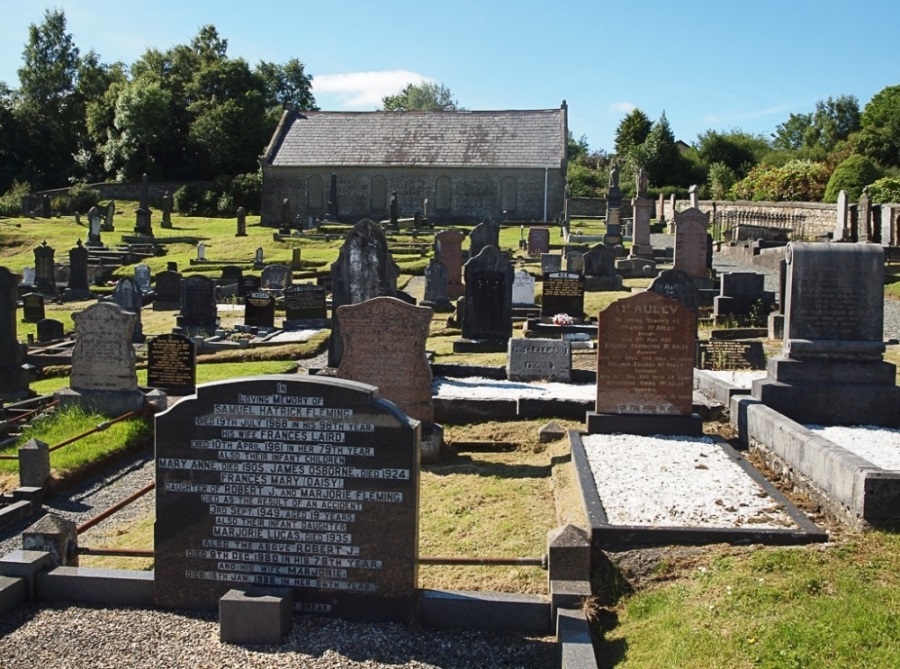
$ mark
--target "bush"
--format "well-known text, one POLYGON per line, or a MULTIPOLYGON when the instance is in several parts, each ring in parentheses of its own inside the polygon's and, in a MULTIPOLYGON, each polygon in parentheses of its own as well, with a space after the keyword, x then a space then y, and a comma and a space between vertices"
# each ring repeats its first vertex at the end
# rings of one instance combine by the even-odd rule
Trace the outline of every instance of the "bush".
POLYGON ((11 217, 17 217, 21 216, 21 198, 31 192, 31 188, 30 183, 14 181, 9 190, 4 195, 0 196, 0 216, 11 217))
POLYGON ((845 190, 849 201, 858 201, 864 187, 874 182, 882 176, 881 170, 870 160, 862 155, 855 154, 850 156, 837 166, 828 182, 825 192, 823 202, 836 202, 840 190, 845 190))
POLYGON ((69 189, 68 196, 70 213, 77 211, 81 213, 85 213, 99 202, 100 194, 98 190, 90 188, 86 183, 78 183, 69 189))
MULTIPOLYGON (((262 171, 238 175, 234 178, 231 187, 232 204, 235 209, 238 207, 244 207, 247 213, 252 213, 256 214, 260 213, 262 194, 262 171)), ((234 211, 228 212, 220 212, 226 216, 234 215, 234 211)))
POLYGON ((896 177, 884 177, 872 183, 869 187, 869 193, 872 202, 881 203, 900 203, 900 178, 896 177))
POLYGON ((736 199, 759 201, 821 201, 828 181, 829 173, 827 167, 822 163, 805 160, 793 160, 780 167, 769 165, 758 165, 752 169, 746 177, 734 185, 731 195, 736 199))
POLYGON ((178 188, 173 195, 173 205, 176 211, 183 215, 197 215, 199 208, 201 197, 201 191, 195 184, 189 183, 178 188))
POLYGON ((708 183, 711 197, 718 200, 726 197, 736 181, 736 177, 735 173, 729 166, 722 162, 715 162, 709 166, 708 183))

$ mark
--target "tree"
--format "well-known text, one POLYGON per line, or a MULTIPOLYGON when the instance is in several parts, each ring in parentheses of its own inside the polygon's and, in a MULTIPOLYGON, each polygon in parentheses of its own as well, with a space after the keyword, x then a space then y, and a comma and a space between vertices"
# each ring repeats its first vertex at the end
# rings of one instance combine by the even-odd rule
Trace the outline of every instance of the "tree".
POLYGON ((696 148, 700 159, 708 168, 717 163, 725 164, 737 178, 743 178, 760 160, 770 149, 769 144, 765 138, 736 130, 725 133, 709 130, 699 136, 696 148))
POLYGON ((829 175, 829 170, 823 163, 806 160, 793 160, 780 167, 761 164, 753 168, 748 175, 734 186, 733 190, 738 199, 761 201, 821 201, 829 175))
POLYGON ((828 181, 823 198, 824 202, 836 202, 840 190, 846 191, 849 201, 858 201, 864 187, 874 182, 882 176, 882 172, 870 159, 857 154, 850 156, 835 169, 828 181))
POLYGON ((442 84, 428 81, 417 84, 409 83, 398 94, 382 97, 382 111, 464 111, 452 97, 451 91, 442 84))
POLYGON ((773 140, 773 148, 780 150, 800 150, 804 145, 806 135, 812 127, 812 114, 796 114, 792 113, 786 122, 777 126, 776 132, 772 134, 773 140))
POLYGON ((653 126, 652 123, 644 112, 636 108, 627 114, 620 122, 616 130, 614 150, 617 155, 622 156, 626 155, 630 149, 642 145, 646 140, 653 126))
POLYGON ((263 81, 265 96, 265 104, 271 121, 277 122, 283 110, 288 109, 318 111, 312 91, 312 76, 305 73, 304 64, 295 58, 291 58, 286 64, 278 64, 264 61, 260 61, 253 72, 263 81))
POLYGON ((827 152, 832 151, 840 141, 846 140, 852 133, 859 130, 861 117, 858 100, 855 96, 842 95, 834 99, 830 97, 823 101, 818 101, 812 117, 812 125, 805 138, 806 146, 820 146, 827 152))
POLYGON ((642 150, 644 154, 642 166, 648 170, 655 185, 669 184, 673 185, 679 182, 678 165, 680 156, 678 148, 675 143, 674 135, 663 110, 659 120, 654 125, 642 146, 642 150))
POLYGON ((900 166, 900 85, 885 87, 871 99, 862 112, 860 123, 861 128, 857 140, 857 148, 863 154, 887 167, 900 166))
POLYGON ((111 171, 116 170, 121 178, 138 178, 142 172, 155 173, 151 148, 164 141, 169 125, 169 113, 171 101, 171 94, 162 88, 158 82, 148 81, 138 78, 123 88, 119 95, 115 106, 114 129, 109 131, 109 138, 104 147, 106 170, 111 171))

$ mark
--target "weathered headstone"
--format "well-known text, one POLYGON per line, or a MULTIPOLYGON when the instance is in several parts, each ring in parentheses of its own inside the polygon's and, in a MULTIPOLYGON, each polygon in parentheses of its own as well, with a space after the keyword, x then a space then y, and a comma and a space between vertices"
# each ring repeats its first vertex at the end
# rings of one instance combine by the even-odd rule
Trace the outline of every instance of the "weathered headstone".
POLYGON ((512 304, 516 307, 533 307, 535 304, 535 279, 531 274, 524 270, 520 270, 515 272, 513 280, 512 291, 512 304))
POLYGON ((650 224, 653 205, 652 201, 643 196, 637 196, 632 200, 633 216, 632 247, 629 255, 644 258, 653 259, 653 248, 651 242, 650 232, 651 232, 650 224))
POLYGON ((173 199, 169 192, 165 191, 162 200, 163 205, 162 208, 162 215, 161 226, 162 228, 171 229, 172 225, 171 215, 173 206, 173 199))
POLYGON ((511 381, 546 381, 567 383, 571 381, 571 346, 570 342, 557 339, 509 338, 508 345, 507 379, 511 381))
POLYGON ((292 271, 289 266, 281 264, 268 265, 263 269, 261 277, 261 288, 265 290, 282 291, 292 284, 292 271))
POLYGON ((900 391, 895 384, 896 366, 883 361, 884 260, 882 246, 875 244, 825 244, 792 242, 786 247, 787 277, 784 343, 781 355, 768 361, 767 378, 753 382, 752 396, 797 422, 827 425, 865 425, 900 426, 900 391))
POLYGON ((665 297, 676 300, 691 310, 694 314, 698 314, 700 301, 699 292, 696 286, 687 274, 681 270, 669 269, 659 273, 647 290, 665 297))
POLYGON ((583 254, 583 261, 585 281, 585 291, 595 292, 621 290, 623 285, 622 277, 616 271, 616 255, 614 251, 609 245, 598 243, 583 254))
POLYGON ((0 267, 0 399, 7 400, 22 399, 28 395, 29 391, 28 385, 29 381, 28 369, 25 365, 27 345, 17 341, 17 326, 18 276, 4 267, 0 267))
POLYGON ((284 289, 285 327, 299 327, 305 323, 322 326, 327 322, 326 293, 324 286, 309 284, 296 284, 284 289))
POLYGON ((469 236, 470 244, 469 259, 473 258, 481 252, 481 250, 487 246, 493 246, 499 249, 499 226, 490 221, 486 220, 480 223, 473 228, 469 236))
POLYGON ((615 301, 598 315, 597 410, 588 414, 587 426, 590 433, 617 432, 640 434, 702 434, 702 423, 698 416, 692 415, 693 375, 696 329, 694 313, 679 303, 649 291, 615 301))
POLYGON ((139 206, 136 212, 136 223, 133 231, 137 235, 153 237, 152 222, 152 213, 149 207, 149 177, 145 172, 142 176, 140 195, 140 201, 139 206))
POLYGON ((110 201, 106 208, 105 216, 103 226, 103 231, 114 231, 115 201, 110 201))
POLYGON ((239 284, 238 285, 238 294, 240 297, 244 297, 248 294, 261 289, 261 282, 260 277, 253 275, 243 275, 239 284))
POLYGON ((35 290, 48 293, 55 293, 56 289, 55 276, 54 249, 47 244, 45 239, 40 246, 34 249, 35 272, 34 281, 35 290))
POLYGON ((675 214, 675 235, 674 268, 683 271, 692 279, 708 279, 707 248, 708 215, 695 208, 691 208, 675 214))
POLYGON ((147 347, 147 386, 164 390, 169 394, 180 396, 194 394, 196 387, 196 361, 195 344, 190 338, 179 334, 166 334, 150 338, 147 347))
POLYGON ((140 264, 134 267, 134 279, 142 292, 143 293, 149 293, 152 289, 152 285, 151 270, 149 266, 144 264, 140 264))
POLYGON ((243 278, 243 268, 233 265, 229 265, 222 268, 220 277, 218 283, 222 286, 226 286, 234 284, 239 285, 243 278))
POLYGON ((234 587, 270 586, 291 588, 298 611, 353 619, 405 622, 414 617, 418 556, 419 424, 403 415, 394 405, 379 398, 374 387, 346 380, 292 376, 259 377, 199 386, 195 397, 184 399, 156 419, 155 603, 167 608, 216 610, 220 597, 234 587))
POLYGON ((442 313, 452 311, 452 305, 449 296, 449 274, 447 266, 437 258, 433 258, 424 271, 425 287, 423 306, 430 306, 434 311, 442 313))
POLYGON ((450 299, 456 299, 464 294, 464 289, 462 281, 462 252, 461 248, 464 235, 456 230, 446 230, 435 234, 435 258, 444 264, 447 269, 447 291, 450 299))
POLYGON ((848 241, 850 238, 850 229, 848 213, 848 197, 846 191, 842 189, 838 192, 836 207, 836 223, 833 235, 833 241, 848 241))
POLYGON ((102 247, 101 228, 101 220, 99 208, 96 206, 92 206, 88 212, 88 222, 89 230, 87 242, 87 247, 102 247))
POLYGON ((760 319, 767 318, 768 314, 775 301, 773 293, 767 293, 764 288, 765 275, 752 272, 728 272, 720 275, 720 294, 714 298, 714 307, 713 314, 715 319, 719 320, 733 317, 743 321, 754 318, 760 319))
POLYGON ((562 257, 560 254, 552 253, 545 253, 541 255, 541 269, 543 276, 552 272, 559 272, 562 268, 562 257))
POLYGON ((145 396, 138 390, 135 366, 136 359, 132 341, 137 315, 127 312, 113 302, 99 302, 72 316, 75 324, 75 345, 72 352, 70 388, 56 393, 61 406, 76 404, 87 410, 95 410, 107 415, 117 416, 145 405, 145 396))
POLYGON ((23 307, 23 321, 29 323, 36 323, 46 317, 45 310, 44 296, 39 293, 29 293, 24 295, 22 299, 23 307))
POLYGON ((529 229, 528 240, 527 244, 529 257, 536 258, 540 258, 542 253, 549 253, 550 241, 550 233, 549 228, 541 227, 534 227, 529 229))
POLYGON ((338 377, 366 383, 378 387, 379 396, 394 403, 410 417, 428 423, 433 422, 432 385, 432 372, 426 356, 425 345, 432 316, 432 309, 410 305, 400 299, 389 297, 377 297, 358 304, 341 306, 337 312, 344 344, 344 351, 337 373, 338 377))
POLYGON ((585 263, 584 262, 584 253, 577 251, 571 251, 566 254, 566 271, 572 273, 584 274, 585 263))
MULTIPOLYGON (((514 275, 512 266, 495 246, 485 246, 479 254, 468 261, 464 267, 465 279, 465 308, 462 326, 462 338, 471 342, 476 342, 476 349, 487 351, 506 351, 508 339, 512 336, 512 286, 514 275)), ((470 347, 464 342, 458 341, 454 343, 454 351, 462 351, 470 347)))
POLYGON ((264 328, 270 328, 274 327, 275 298, 270 293, 262 291, 256 291, 245 296, 245 309, 244 324, 248 326, 252 326, 264 328))
POLYGON ((145 340, 142 328, 141 314, 142 302, 142 292, 137 281, 130 277, 124 277, 118 281, 113 291, 111 299, 125 311, 135 314, 136 318, 133 330, 133 342, 140 343, 145 340))
POLYGON ((176 319, 176 324, 180 327, 193 329, 198 328, 210 332, 214 330, 217 324, 217 311, 215 299, 215 284, 213 280, 204 276, 190 276, 182 282, 182 289, 181 310, 176 319))
POLYGON ((155 275, 155 293, 153 299, 153 310, 179 310, 181 305, 182 285, 182 275, 176 271, 167 270, 159 272, 155 275))
POLYGON ((302 269, 301 251, 301 247, 296 247, 292 249, 292 256, 290 266, 292 270, 298 270, 302 269))
POLYGON ((858 232, 857 241, 861 243, 870 241, 872 236, 871 225, 872 211, 871 202, 866 188, 864 188, 859 200, 857 209, 858 223, 858 232))
POLYGON ((48 318, 45 318, 37 322, 37 342, 47 342, 64 338, 64 328, 63 323, 57 320, 48 318))
MULTIPOLYGON (((348 304, 357 304, 369 299, 382 296, 395 297, 397 292, 396 288, 398 269, 389 252, 385 235, 379 226, 369 219, 364 219, 355 224, 345 239, 336 262, 331 265, 332 295, 332 314, 334 315, 339 307, 348 304)), ((340 332, 340 321, 333 317, 331 335, 329 340, 328 367, 338 367, 343 353, 343 342, 340 332)))
POLYGON ((549 319, 558 314, 566 314, 579 322, 583 320, 584 312, 585 276, 576 273, 562 272, 545 275, 542 285, 542 294, 541 317, 549 319))
POLYGON ((25 267, 22 271, 21 280, 21 284, 24 286, 33 287, 35 282, 35 269, 30 267, 25 267))
POLYGON ((67 299, 85 299, 91 296, 88 284, 88 265, 89 253, 88 249, 84 247, 79 239, 76 244, 69 252, 69 277, 66 290, 64 296, 67 299))
POLYGON ((236 232, 235 236, 239 237, 243 237, 247 236, 246 227, 246 211, 244 207, 238 207, 236 215, 236 232))

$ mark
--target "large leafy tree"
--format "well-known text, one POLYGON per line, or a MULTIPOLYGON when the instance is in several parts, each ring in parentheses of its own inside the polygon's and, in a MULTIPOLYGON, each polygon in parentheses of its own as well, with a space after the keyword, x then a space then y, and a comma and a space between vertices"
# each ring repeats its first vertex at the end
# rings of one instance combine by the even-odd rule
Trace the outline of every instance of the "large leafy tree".
POLYGON ((408 83, 399 93, 382 97, 382 111, 459 111, 463 109, 453 97, 450 89, 440 83, 426 81, 419 84, 408 83))
POLYGON ((860 128, 861 116, 857 98, 851 95, 842 95, 837 97, 818 101, 814 112, 803 114, 791 114, 786 122, 777 126, 776 131, 772 136, 775 150, 798 152, 797 155, 822 161, 860 128))
POLYGON ((109 132, 109 138, 104 147, 106 170, 115 171, 120 178, 137 178, 144 172, 155 175, 153 152, 156 146, 164 142, 169 126, 169 113, 172 95, 155 81, 145 81, 139 78, 123 87, 117 98, 113 124, 115 132, 109 132))
POLYGON ((900 85, 885 87, 871 99, 862 112, 860 122, 861 127, 857 140, 857 148, 863 154, 887 167, 900 166, 900 85))
POLYGON ((642 145, 647 139, 653 124, 643 111, 636 108, 630 112, 622 119, 617 127, 615 138, 614 150, 617 155, 624 156, 633 148, 642 145))
POLYGON ((256 66, 254 72, 262 81, 265 93, 265 103, 269 117, 269 122, 274 126, 284 109, 288 109, 313 111, 318 110, 312 92, 312 77, 306 73, 304 64, 295 58, 291 58, 287 63, 280 64, 264 61, 260 61, 256 66))
POLYGON ((763 137, 738 130, 733 130, 726 133, 713 130, 709 130, 699 135, 696 147, 697 152, 702 163, 708 167, 717 163, 727 166, 737 178, 743 178, 760 160, 771 148, 767 140, 763 137))

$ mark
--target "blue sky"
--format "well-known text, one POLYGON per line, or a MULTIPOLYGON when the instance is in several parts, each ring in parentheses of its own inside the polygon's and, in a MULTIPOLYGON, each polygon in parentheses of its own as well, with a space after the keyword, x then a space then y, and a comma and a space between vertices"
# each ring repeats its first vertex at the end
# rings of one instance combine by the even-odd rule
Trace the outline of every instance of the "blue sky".
POLYGON ((149 46, 163 49, 189 41, 203 24, 213 24, 228 42, 228 54, 254 64, 262 59, 281 63, 296 56, 312 75, 317 105, 328 111, 376 109, 384 95, 398 91, 409 81, 433 80, 447 85, 461 105, 472 110, 556 108, 566 98, 569 108, 569 129, 578 137, 585 134, 591 147, 612 150, 616 125, 629 110, 637 106, 655 121, 664 110, 676 137, 692 144, 705 129, 738 129, 768 135, 791 114, 813 111, 817 99, 854 94, 863 106, 882 88, 900 83, 900 47, 891 31, 900 25, 900 3, 895 0, 686 0, 554 0, 294 0, 289 2, 258 0, 58 0, 48 5, 35 0, 0 0, 0 80, 15 88, 29 23, 40 23, 48 6, 65 10, 69 30, 82 53, 94 48, 104 62, 133 63, 149 46))

